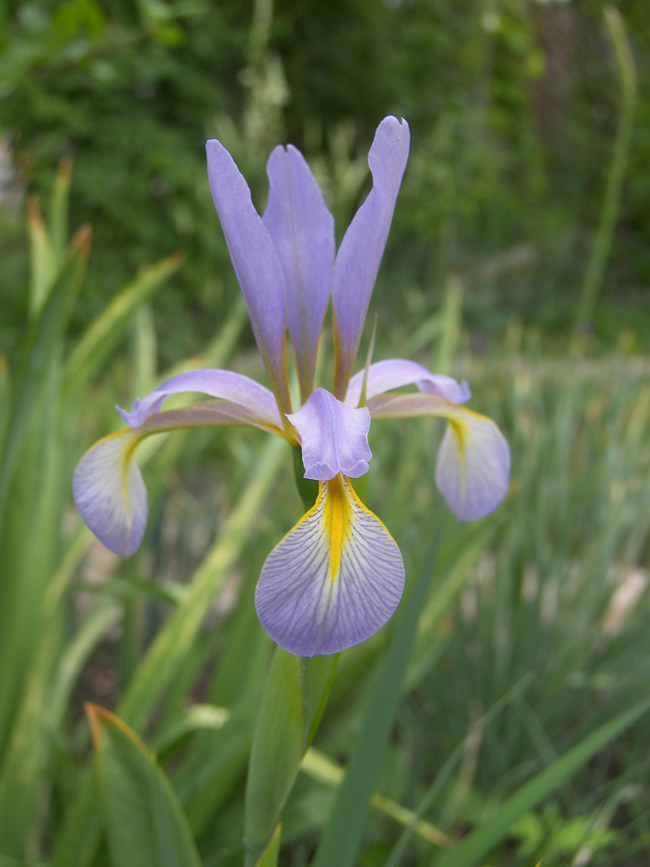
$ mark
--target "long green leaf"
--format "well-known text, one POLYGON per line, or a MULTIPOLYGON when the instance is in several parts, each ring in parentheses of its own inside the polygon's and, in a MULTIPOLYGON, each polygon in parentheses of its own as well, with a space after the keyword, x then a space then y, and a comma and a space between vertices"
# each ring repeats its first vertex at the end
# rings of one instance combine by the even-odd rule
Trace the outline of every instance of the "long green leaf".
POLYGON ((618 715, 588 735, 556 760, 547 768, 523 786, 502 804, 495 812, 473 831, 454 849, 434 860, 436 867, 471 867, 482 861, 489 851, 506 837, 515 822, 523 815, 565 782, 570 776, 610 742, 650 710, 650 699, 646 699, 618 715))
POLYGON ((180 253, 175 253, 146 268, 115 297, 103 312, 87 329, 66 362, 66 396, 70 397, 99 370, 103 362, 123 337, 133 315, 181 265, 186 257, 180 253))
POLYGON ((29 197, 27 204, 27 225, 30 249, 29 318, 34 319, 39 315, 46 300, 49 291, 56 277, 57 267, 57 258, 49 235, 35 197, 29 197))
POLYGON ((158 867, 200 867, 200 860, 186 819, 172 787, 153 756, 130 728, 112 713, 94 705, 87 705, 87 712, 91 726, 97 762, 98 780, 105 819, 104 826, 114 867, 141 867, 143 863, 154 864, 158 867))
POLYGON ((245 843, 247 850, 247 864, 264 864, 264 854, 272 839, 280 834, 280 816, 293 785, 313 733, 319 721, 333 679, 337 657, 327 656, 308 659, 298 657, 276 648, 258 718, 252 747, 246 793, 245 843))
POLYGON ((72 159, 64 157, 60 163, 51 190, 48 211, 48 220, 52 247, 58 262, 62 259, 67 241, 70 194, 70 189, 72 177, 72 159))
POLYGON ((22 361, 15 378, 10 420, 5 435, 1 459, 0 482, 0 515, 3 509, 14 469, 24 443, 29 424, 36 409, 37 397, 44 381, 44 375, 51 365, 54 355, 58 350, 72 300, 80 287, 88 259, 91 235, 89 229, 82 229, 72 244, 69 258, 51 291, 39 317, 27 334, 22 356, 22 361))

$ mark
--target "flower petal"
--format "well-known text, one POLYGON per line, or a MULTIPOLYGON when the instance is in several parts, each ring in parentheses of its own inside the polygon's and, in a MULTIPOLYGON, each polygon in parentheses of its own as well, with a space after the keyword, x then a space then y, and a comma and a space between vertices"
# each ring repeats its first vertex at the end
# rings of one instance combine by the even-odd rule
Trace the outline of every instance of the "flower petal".
POLYGON ((250 409, 225 401, 205 403, 151 415, 137 428, 126 428, 100 440, 82 457, 75 471, 73 481, 73 495, 80 514, 87 525, 107 548, 124 556, 131 556, 141 544, 147 522, 147 494, 141 474, 134 459, 135 450, 139 442, 149 435, 183 428, 243 424, 262 428, 283 436, 282 429, 254 416, 250 409))
MULTIPOLYGON (((431 373, 428 369, 416 362, 403 359, 391 359, 369 365, 366 389, 366 400, 388 391, 415 383, 420 391, 440 396, 455 404, 462 404, 471 398, 471 392, 466 381, 459 383, 449 376, 431 373)), ((360 399, 366 371, 360 371, 351 378, 345 400, 348 405, 357 406, 360 399)))
POLYGON ((379 124, 369 155, 369 164, 373 178, 373 189, 355 215, 345 234, 335 261, 332 290, 336 352, 335 395, 343 397, 354 363, 369 303, 390 228, 397 196, 409 153, 410 134, 408 124, 393 117, 387 117, 379 124))
POLYGON ((250 189, 227 150, 216 140, 209 140, 206 145, 209 181, 215 206, 217 210, 235 271, 246 301, 255 336, 274 388, 283 407, 289 408, 284 349, 286 318, 286 290, 282 267, 272 241, 252 203, 250 189))
POLYGON ((286 417, 296 428, 301 437, 303 461, 305 468, 305 478, 322 481, 332 479, 340 472, 347 476, 357 478, 367 473, 372 453, 368 444, 368 435, 371 418, 367 408, 355 409, 338 400, 324 388, 319 388, 309 398, 299 411, 286 417))
POLYGON ((373 635, 390 619, 400 600, 404 585, 404 566, 399 548, 379 519, 362 504, 345 477, 337 476, 333 480, 321 483, 316 504, 273 550, 265 562, 256 588, 255 603, 260 621, 273 640, 288 652, 301 656, 336 653, 361 642, 373 635))
POLYGON ((149 416, 160 412, 164 402, 169 396, 185 392, 199 392, 214 398, 229 400, 251 411, 256 418, 282 428, 282 422, 274 396, 270 391, 249 377, 226 370, 214 369, 199 369, 177 375, 167 380, 153 392, 143 398, 134 400, 131 413, 117 407, 125 422, 132 428, 140 427, 149 416))
POLYGON ((326 205, 319 187, 301 153, 294 146, 276 147, 271 154, 267 166, 270 187, 268 203, 263 216, 263 222, 271 237, 283 267, 287 290, 287 321, 297 359, 299 378, 303 400, 312 390, 316 349, 329 301, 335 248, 334 221, 326 205))
POLYGON ((132 459, 134 450, 144 435, 129 428, 111 435, 99 441, 83 456, 74 473, 73 484, 74 499, 81 516, 91 531, 113 552, 130 557, 139 547, 145 530, 147 518, 147 494, 139 468, 132 459))
POLYGON ((436 468, 436 482, 452 512, 461 520, 475 520, 492 512, 507 494, 510 471, 510 452, 506 439, 493 421, 466 408, 457 406, 435 395, 421 394, 387 394, 367 401, 372 419, 426 416, 440 416, 450 423, 439 449, 436 468))

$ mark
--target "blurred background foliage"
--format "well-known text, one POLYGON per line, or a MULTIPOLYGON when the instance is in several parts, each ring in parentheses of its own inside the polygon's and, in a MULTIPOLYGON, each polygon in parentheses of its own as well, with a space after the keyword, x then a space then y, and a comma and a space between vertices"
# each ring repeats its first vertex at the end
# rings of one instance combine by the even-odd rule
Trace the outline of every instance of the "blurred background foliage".
MULTIPOLYGON (((249 3, 72 1, 56 3, 6 1, 0 31, 0 83, 6 202, 18 188, 46 192, 61 157, 76 159, 71 213, 73 224, 91 222, 100 241, 90 264, 90 287, 76 315, 80 321, 98 312, 118 285, 138 266, 182 247, 189 261, 156 307, 156 321, 167 362, 207 337, 232 288, 227 265, 205 179, 203 140, 216 134, 233 147, 243 134, 248 146, 237 150, 260 202, 264 202, 264 160, 273 142, 290 139, 320 166, 342 226, 368 183, 361 171, 342 188, 331 167, 335 160, 363 157, 378 118, 390 112, 407 117, 413 132, 413 153, 393 228, 391 258, 409 264, 409 281, 428 290, 407 297, 406 328, 438 302, 442 275, 453 269, 472 275, 467 300, 468 325, 497 341, 512 314, 554 332, 567 331, 599 214, 618 121, 620 83, 599 0, 542 3, 505 0, 458 5, 445 0, 301 2, 257 5, 257 26, 250 31, 254 10, 249 3)), ((616 239, 618 255, 609 261, 595 321, 599 334, 611 342, 624 326, 636 347, 648 338, 650 257, 646 226, 650 195, 647 165, 650 119, 647 99, 640 101, 616 239)), ((648 88, 650 28, 645 0, 628 0, 623 5, 643 93, 648 88)), ((4 230, 2 275, 6 310, 20 309, 19 276, 25 278, 25 252, 4 230)), ((382 280, 377 300, 404 309, 404 286, 397 292, 382 280)))
MULTIPOLYGON (((374 639, 344 655, 319 735, 287 806, 280 863, 301 867, 312 860, 335 799, 365 833, 363 849, 321 850, 317 867, 426 865, 511 867, 648 863, 648 725, 643 704, 649 679, 650 347, 650 98, 650 21, 645 0, 605 5, 599 0, 385 0, 210 2, 206 0, 69 0, 57 3, 5 1, 0 7, 0 551, 0 867, 41 863, 59 867, 141 867, 150 827, 173 825, 188 864, 225 865, 241 864, 245 767, 271 649, 251 602, 264 557, 301 512, 288 452, 256 432, 200 431, 150 439, 138 450, 151 498, 149 527, 142 551, 126 563, 108 554, 79 523, 69 491, 74 464, 93 440, 117 427, 114 402, 125 405, 173 373, 196 366, 224 366, 257 376, 262 373, 206 181, 204 140, 216 135, 230 148, 263 208, 266 155, 278 141, 291 141, 305 151, 336 217, 339 237, 369 187, 366 154, 378 121, 389 112, 409 119, 412 153, 372 306, 378 315, 376 359, 403 355, 471 382, 475 408, 497 420, 513 447, 513 480, 507 502, 476 526, 446 523, 434 481, 437 428, 432 422, 374 427, 369 501, 403 548, 409 581, 428 581, 425 602, 392 704, 381 701, 385 658, 403 613, 374 639), (374 759, 372 815, 339 784, 368 727, 375 727, 373 695, 390 731, 374 759), (87 699, 111 708, 158 754, 158 762, 100 711, 91 711, 98 764, 109 781, 98 795, 83 704, 87 699), (428 554, 433 526, 444 527, 434 569, 428 554), (125 799, 139 808, 114 821, 125 799), (137 800, 143 786, 158 797, 137 800)), ((333 817, 329 839, 347 840, 333 817)))

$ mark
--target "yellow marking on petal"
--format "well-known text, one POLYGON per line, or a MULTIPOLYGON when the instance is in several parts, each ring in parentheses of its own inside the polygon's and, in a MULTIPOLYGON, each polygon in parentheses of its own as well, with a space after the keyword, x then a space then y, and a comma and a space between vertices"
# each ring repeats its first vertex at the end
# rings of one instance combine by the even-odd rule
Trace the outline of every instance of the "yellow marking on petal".
POLYGON ((130 528, 132 523, 128 489, 128 477, 130 464, 136 448, 140 442, 146 435, 143 433, 139 435, 135 434, 126 441, 122 454, 122 480, 124 501, 126 509, 127 518, 130 528))
POLYGON ((350 533, 352 522, 352 508, 340 473, 335 478, 327 482, 327 495, 324 505, 323 518, 324 528, 329 537, 330 549, 329 577, 331 581, 336 581, 338 577, 343 546, 350 533))
POLYGON ((466 439, 468 432, 468 425, 464 420, 449 417, 446 419, 456 438, 458 445, 460 460, 464 468, 466 449, 466 439))
MULTIPOLYGON (((467 495, 466 451, 466 439, 469 433, 469 427, 465 420, 449 416, 445 417, 448 424, 455 437, 458 447, 458 454, 460 469, 460 493, 462 508, 462 512, 465 507, 467 495)), ((482 418, 479 414, 465 408, 462 408, 464 412, 482 418)))
POLYGON ((136 433, 137 429, 127 427, 121 429, 102 438, 96 442, 86 454, 102 443, 108 441, 122 437, 126 434, 131 434, 126 440, 124 444, 121 456, 122 484, 124 503, 128 522, 131 523, 131 515, 128 491, 128 475, 130 463, 133 457, 135 450, 142 439, 154 432, 143 431, 140 433, 136 433))

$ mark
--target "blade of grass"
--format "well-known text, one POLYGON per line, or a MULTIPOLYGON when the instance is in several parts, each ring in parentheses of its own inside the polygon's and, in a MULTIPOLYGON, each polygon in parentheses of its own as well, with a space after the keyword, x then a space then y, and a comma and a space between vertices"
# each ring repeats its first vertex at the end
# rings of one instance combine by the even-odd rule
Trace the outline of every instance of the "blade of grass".
POLYGON ((71 158, 63 158, 60 162, 51 190, 48 211, 48 219, 50 236, 54 253, 60 263, 63 257, 68 236, 68 223, 71 181, 73 164, 71 158))
POLYGON ((96 374, 107 357, 124 336, 134 314, 183 263, 185 256, 181 253, 175 253, 142 270, 110 303, 98 318, 92 323, 79 340, 66 362, 65 371, 66 378, 65 397, 69 399, 87 382, 96 374))
POLYGON ((57 271, 57 260, 52 243, 39 208, 37 197, 31 196, 27 202, 27 223, 30 251, 29 315, 31 320, 35 320, 40 313, 48 295, 57 271))
POLYGON ((30 422, 37 407, 37 397, 42 386, 45 372, 49 367, 59 347, 71 303, 81 284, 86 266, 90 249, 90 230, 86 228, 79 231, 72 243, 69 259, 52 289, 39 317, 28 332, 22 356, 22 362, 15 377, 10 419, 4 438, 0 476, 0 515, 2 514, 12 477, 30 422))
POLYGON ((477 731, 483 732, 494 718, 515 698, 523 692, 532 679, 532 675, 527 675, 495 703, 481 718, 476 721, 467 734, 450 755, 445 762, 421 800, 416 810, 412 815, 412 820, 402 833, 383 867, 399 867, 403 862, 404 853, 414 833, 417 833, 417 823, 421 822, 435 800, 445 787, 456 767, 462 758, 468 739, 472 738, 477 731))
POLYGON ((472 867, 482 861, 489 851, 506 837, 513 824, 524 814, 568 780, 571 775, 611 741, 636 722, 650 710, 650 699, 645 699, 612 719, 589 734, 506 800, 494 813, 472 832, 457 846, 432 862, 438 867, 472 867))

